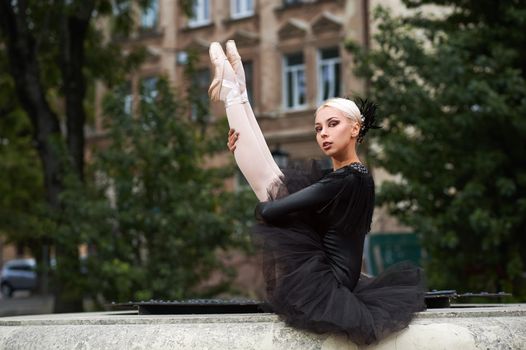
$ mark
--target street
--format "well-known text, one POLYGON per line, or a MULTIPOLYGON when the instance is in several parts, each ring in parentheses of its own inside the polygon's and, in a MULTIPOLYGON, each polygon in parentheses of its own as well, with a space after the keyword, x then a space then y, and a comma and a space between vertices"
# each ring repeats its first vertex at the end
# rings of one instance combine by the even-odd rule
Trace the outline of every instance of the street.
POLYGON ((33 295, 28 292, 23 291, 15 292, 12 298, 0 297, 0 317, 8 316, 53 313, 53 297, 50 295, 46 296, 38 295, 33 295))

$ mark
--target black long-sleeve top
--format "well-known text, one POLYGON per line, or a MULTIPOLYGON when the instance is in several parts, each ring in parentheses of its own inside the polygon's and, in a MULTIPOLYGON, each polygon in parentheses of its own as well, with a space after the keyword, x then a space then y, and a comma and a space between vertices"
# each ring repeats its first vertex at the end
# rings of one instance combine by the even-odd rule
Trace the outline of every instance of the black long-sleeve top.
POLYGON ((374 181, 365 167, 358 163, 354 163, 327 174, 321 179, 311 185, 280 199, 259 203, 256 207, 255 214, 257 219, 267 224, 279 226, 284 224, 290 219, 290 215, 301 214, 310 218, 309 222, 313 225, 323 238, 323 244, 326 255, 337 280, 348 288, 353 289, 360 275, 364 240, 365 234, 369 231, 374 207, 374 181))

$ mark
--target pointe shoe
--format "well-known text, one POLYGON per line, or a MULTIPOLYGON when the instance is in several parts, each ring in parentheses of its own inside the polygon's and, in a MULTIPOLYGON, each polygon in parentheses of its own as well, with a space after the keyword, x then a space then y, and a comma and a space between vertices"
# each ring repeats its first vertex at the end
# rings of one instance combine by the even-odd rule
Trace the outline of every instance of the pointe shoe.
POLYGON ((212 101, 223 101, 226 107, 236 103, 242 103, 239 85, 237 82, 236 75, 227 58, 221 46, 218 42, 214 42, 210 45, 209 52, 210 58, 215 67, 214 77, 208 91, 209 96, 212 101))
POLYGON ((226 54, 228 59, 236 75, 237 81, 239 85, 241 94, 244 101, 248 101, 248 98, 246 88, 246 80, 243 65, 234 40, 228 40, 226 44, 226 54))

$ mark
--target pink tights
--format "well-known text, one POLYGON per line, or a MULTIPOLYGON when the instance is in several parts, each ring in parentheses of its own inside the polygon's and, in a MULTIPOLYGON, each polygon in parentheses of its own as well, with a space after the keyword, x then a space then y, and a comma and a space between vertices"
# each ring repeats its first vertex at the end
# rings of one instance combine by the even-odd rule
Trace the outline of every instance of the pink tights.
POLYGON ((249 102, 232 104, 226 107, 226 112, 230 128, 235 129, 239 134, 239 138, 236 143, 236 148, 234 152, 236 163, 259 200, 264 201, 268 200, 268 191, 272 183, 280 180, 280 176, 283 175, 273 158, 259 126, 256 120, 249 102))

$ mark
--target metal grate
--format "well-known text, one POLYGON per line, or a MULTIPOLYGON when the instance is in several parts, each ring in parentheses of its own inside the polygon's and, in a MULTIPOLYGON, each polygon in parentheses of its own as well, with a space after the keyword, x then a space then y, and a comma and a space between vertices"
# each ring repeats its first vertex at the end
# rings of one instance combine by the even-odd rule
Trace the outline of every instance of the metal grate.
POLYGON ((451 300, 459 298, 470 298, 474 297, 477 298, 481 297, 498 298, 510 296, 512 294, 503 292, 493 293, 484 292, 476 293, 469 292, 460 294, 457 293, 456 290, 432 290, 434 291, 427 292, 425 296, 425 301, 428 309, 441 308, 447 308, 451 306, 451 300))
POLYGON ((247 300, 233 300, 211 299, 190 299, 192 300, 174 301, 155 300, 123 303, 112 303, 111 306, 115 308, 126 309, 137 308, 140 315, 155 314, 228 314, 251 313, 256 313, 271 312, 267 304, 261 301, 247 300))
MULTIPOLYGON (((120 303, 112 303, 110 306, 115 309, 137 309, 140 315, 157 314, 227 314, 256 313, 273 312, 269 305, 262 301, 250 300, 199 299, 189 299, 191 300, 173 301, 156 300, 120 303)), ((479 297, 488 298, 499 298, 509 296, 512 294, 503 292, 493 293, 484 292, 476 293, 465 293, 459 294, 454 290, 434 290, 426 293, 425 300, 427 308, 431 309, 451 307, 451 302, 453 299, 479 297)))

